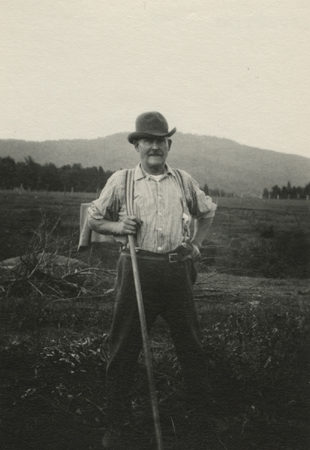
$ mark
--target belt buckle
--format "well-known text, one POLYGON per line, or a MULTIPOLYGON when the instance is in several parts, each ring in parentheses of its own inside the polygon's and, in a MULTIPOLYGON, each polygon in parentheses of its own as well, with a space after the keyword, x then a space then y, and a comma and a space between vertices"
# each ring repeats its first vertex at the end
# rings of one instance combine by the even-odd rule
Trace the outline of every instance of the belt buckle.
POLYGON ((179 254, 177 253, 171 253, 168 255, 169 261, 169 263, 177 263, 179 260, 179 254))

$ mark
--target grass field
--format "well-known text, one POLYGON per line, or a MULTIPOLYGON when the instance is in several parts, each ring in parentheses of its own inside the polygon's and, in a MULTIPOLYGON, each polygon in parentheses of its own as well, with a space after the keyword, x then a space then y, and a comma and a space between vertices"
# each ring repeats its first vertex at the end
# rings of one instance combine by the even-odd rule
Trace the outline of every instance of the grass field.
MULTIPOLYGON (((152 331, 152 343, 155 375, 165 450, 306 450, 310 445, 307 400, 309 393, 309 307, 310 303, 309 272, 309 203, 305 201, 287 201, 229 198, 219 198, 216 218, 203 250, 203 258, 195 290, 195 298, 201 325, 203 344, 208 365, 208 376, 221 413, 216 415, 207 409, 198 421, 194 411, 188 408, 183 393, 182 376, 166 326, 160 319, 152 331)), ((0 259, 24 254, 23 261, 17 270, 0 269, 0 305, 1 329, 0 360, 1 450, 95 450, 100 448, 100 441, 106 422, 104 378, 108 351, 107 340, 113 304, 112 286, 118 250, 113 246, 98 246, 91 252, 77 253, 79 210, 80 203, 92 200, 93 196, 81 194, 22 193, 2 192, 0 196, 1 226, 0 259), (82 259, 81 266, 57 265, 58 254, 82 259), (38 254, 43 251, 48 255, 47 261, 38 254)), ((149 450, 154 448, 153 429, 150 418, 144 365, 141 359, 132 398, 134 416, 122 449, 149 450)))
MULTIPOLYGON (((217 198, 218 208, 214 223, 205 245, 201 270, 211 267, 219 271, 253 276, 280 277, 310 277, 310 202, 299 200, 268 200, 240 198, 217 198)), ((19 193, 8 191, 0 193, 0 209, 2 216, 0 227, 0 260, 21 254, 26 251, 28 243, 43 217, 52 224, 58 222, 56 234, 66 240, 67 246, 71 245, 71 253, 76 254, 79 230, 79 213, 80 203, 91 201, 97 194, 47 193, 19 193)), ((111 251, 108 247, 104 256, 111 251)), ((112 258, 112 266, 116 260, 112 258)))

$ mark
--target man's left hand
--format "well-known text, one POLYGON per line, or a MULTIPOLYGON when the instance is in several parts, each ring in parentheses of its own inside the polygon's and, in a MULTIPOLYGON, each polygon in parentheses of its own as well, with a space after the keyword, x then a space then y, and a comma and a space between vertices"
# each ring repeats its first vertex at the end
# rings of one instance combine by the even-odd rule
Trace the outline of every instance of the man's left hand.
POLYGON ((192 249, 191 254, 191 258, 192 256, 193 261, 197 261, 201 259, 201 253, 199 248, 196 244, 192 243, 190 243, 191 249, 192 249))
POLYGON ((184 243, 177 248, 176 251, 180 253, 179 254, 183 256, 182 260, 191 259, 195 262, 199 260, 201 258, 201 254, 199 248, 196 244, 188 242, 184 243))

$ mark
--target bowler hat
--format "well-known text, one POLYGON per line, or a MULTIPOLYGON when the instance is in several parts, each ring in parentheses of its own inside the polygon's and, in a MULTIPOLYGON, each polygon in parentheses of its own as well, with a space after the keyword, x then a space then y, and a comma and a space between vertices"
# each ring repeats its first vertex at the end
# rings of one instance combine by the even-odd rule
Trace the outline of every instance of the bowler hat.
POLYGON ((129 142, 133 144, 135 140, 142 138, 159 137, 169 137, 175 133, 176 129, 175 127, 170 131, 168 131, 168 125, 167 121, 163 115, 158 112, 151 111, 143 113, 137 117, 136 122, 136 131, 129 134, 128 137, 129 142))

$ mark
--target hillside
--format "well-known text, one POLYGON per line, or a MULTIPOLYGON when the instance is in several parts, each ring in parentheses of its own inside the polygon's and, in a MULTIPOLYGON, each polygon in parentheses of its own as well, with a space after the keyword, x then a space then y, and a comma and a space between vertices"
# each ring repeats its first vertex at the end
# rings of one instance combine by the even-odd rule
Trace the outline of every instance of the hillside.
MULTIPOLYGON (((249 195, 261 194, 264 187, 269 188, 276 184, 285 186, 289 180, 294 185, 306 185, 310 180, 310 158, 292 155, 242 145, 230 140, 215 137, 178 133, 173 138, 173 145, 168 162, 172 165, 189 171, 202 185, 206 183, 212 188, 220 188, 226 191, 249 195)), ((127 133, 118 133, 107 137, 90 140, 66 140, 35 142, 16 140, 0 140, 0 157, 10 156, 17 161, 22 161, 25 157, 30 156, 37 162, 41 164, 51 162, 58 166, 68 164, 81 163, 83 167, 100 165, 105 169, 114 170, 135 165, 137 161, 137 156, 134 149, 127 141, 127 133)))

